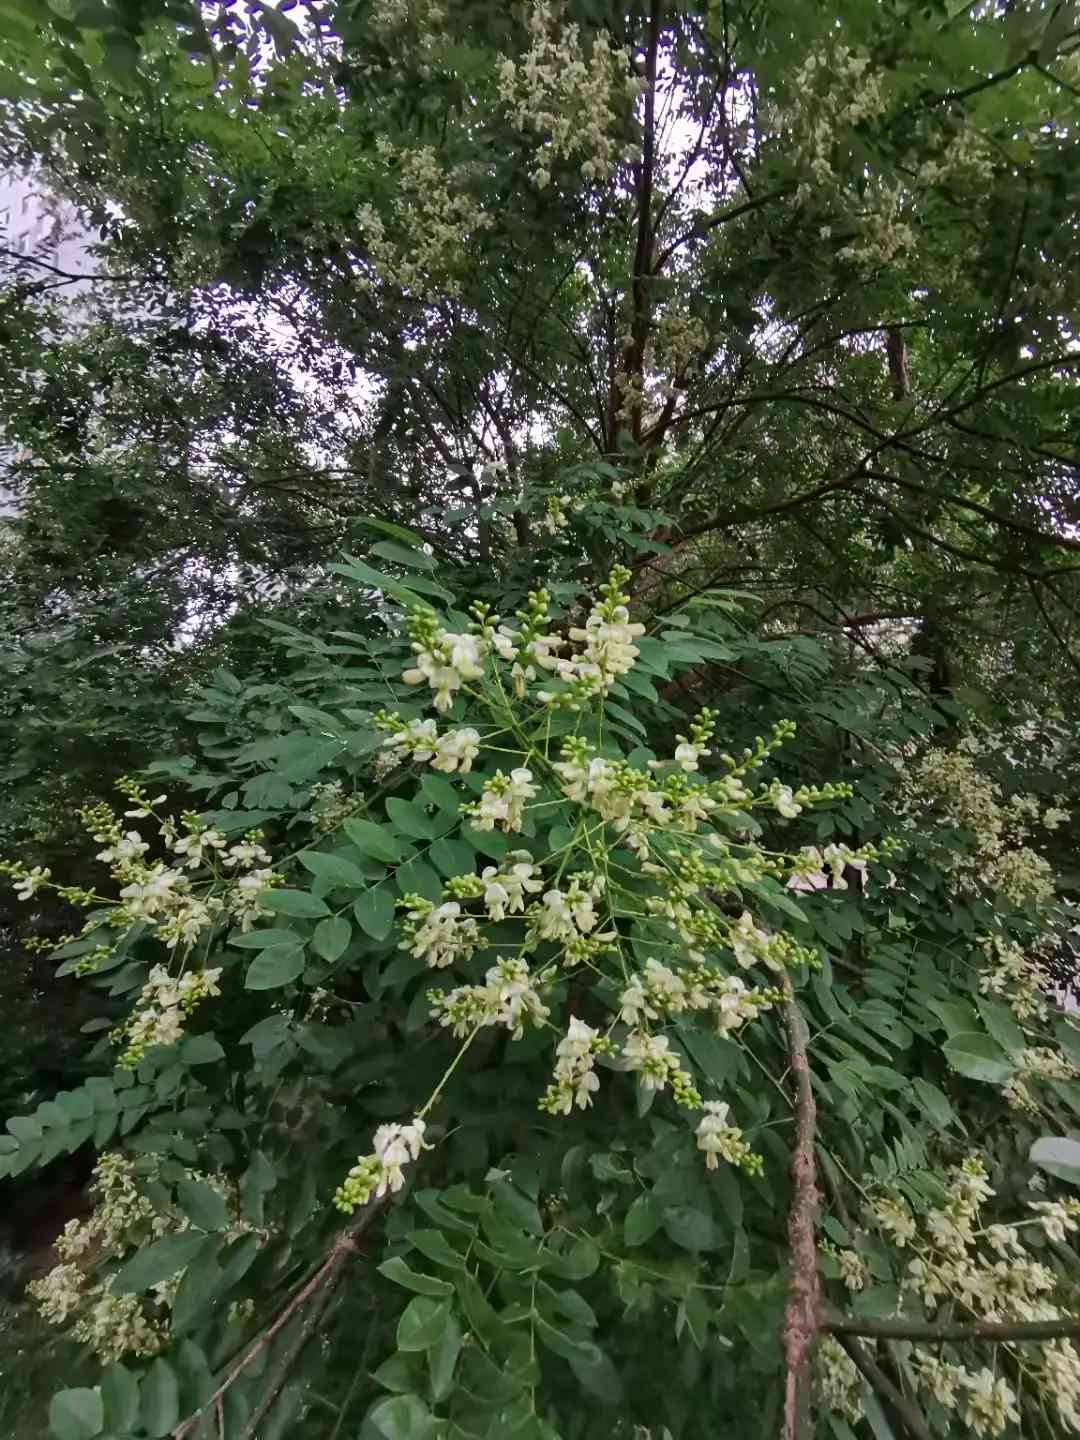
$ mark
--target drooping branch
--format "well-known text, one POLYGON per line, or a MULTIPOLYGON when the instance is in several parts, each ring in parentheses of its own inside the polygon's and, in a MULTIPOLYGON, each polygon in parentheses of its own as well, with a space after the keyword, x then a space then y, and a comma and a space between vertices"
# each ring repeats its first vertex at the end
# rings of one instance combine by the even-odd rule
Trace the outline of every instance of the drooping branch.
POLYGON ((816 1107, 807 1055, 808 1030, 789 976, 784 975, 785 1019, 788 1035, 790 1070, 795 1086, 795 1140, 791 1158, 792 1193, 788 1219, 789 1268, 788 1294, 783 1323, 783 1345, 786 1369, 785 1401, 782 1440, 809 1440, 814 1431, 810 1405, 810 1353, 819 1329, 819 1299, 815 1223, 819 1203, 815 1157, 816 1107))
POLYGON ((889 1404, 897 1417, 914 1440, 933 1440, 932 1434, 925 1420, 915 1405, 900 1391, 860 1344, 852 1336, 840 1335, 839 1342, 874 1391, 889 1404))
POLYGON ((943 1341, 959 1342, 984 1340, 1002 1343, 1046 1340, 1080 1336, 1080 1317, 1066 1317, 1061 1319, 1025 1322, 926 1322, 899 1318, 855 1317, 829 1313, 820 1319, 821 1330, 841 1337, 845 1336, 920 1341, 930 1344, 943 1341))
MULTIPOLYGON (((356 1240, 386 1206, 387 1196, 370 1203, 351 1224, 338 1235, 325 1260, 315 1273, 288 1301, 275 1321, 259 1335, 204 1404, 171 1431, 171 1440, 184 1440, 198 1429, 204 1417, 217 1409, 224 1395, 258 1356, 263 1353, 274 1339, 308 1300, 326 1290, 327 1298, 340 1277, 340 1272, 351 1255, 356 1252, 356 1240)), ((316 1308, 319 1314, 326 1303, 322 1298, 316 1308)), ((304 1337, 310 1332, 305 1324, 301 1332, 304 1337)), ((294 1357, 302 1347, 298 1345, 292 1353, 294 1357)))

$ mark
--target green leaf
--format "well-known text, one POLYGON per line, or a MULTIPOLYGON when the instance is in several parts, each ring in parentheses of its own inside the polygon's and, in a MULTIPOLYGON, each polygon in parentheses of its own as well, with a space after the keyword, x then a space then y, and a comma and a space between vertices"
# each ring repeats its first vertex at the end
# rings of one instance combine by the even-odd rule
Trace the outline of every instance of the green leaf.
POLYGON ((957 1121, 957 1117, 948 1099, 940 1089, 919 1077, 915 1077, 912 1082, 914 1092, 921 1107, 936 1128, 944 1129, 957 1121))
POLYGON ((181 1042, 178 1052, 179 1059, 187 1067, 213 1063, 225 1059, 225 1052, 219 1041, 211 1034, 187 1035, 181 1042))
POLYGON ((1007 1084, 1013 1073, 1013 1066, 993 1038, 980 1032, 968 1031, 953 1034, 943 1047, 943 1052, 950 1066, 966 1077, 994 1084, 1007 1084))
POLYGON ((430 839, 437 835, 438 828, 435 822, 420 806, 397 797, 390 797, 385 803, 386 812, 397 830, 411 838, 430 839))
POLYGON ((437 1401, 445 1400, 451 1392, 454 1372, 463 1342, 462 1328, 454 1315, 450 1313, 447 1318, 440 1338, 428 1349, 428 1357, 432 1396, 437 1401))
POLYGON ((693 1251, 720 1249, 721 1240, 719 1230, 710 1216, 701 1210, 689 1205, 668 1206, 664 1213, 663 1226, 670 1239, 682 1248, 693 1251))
POLYGON ((299 944, 290 946, 280 946, 264 951, 253 960, 245 976, 245 988, 252 990, 265 990, 280 987, 296 979, 304 969, 304 948, 299 944))
POLYGON ((152 1440, 158 1440, 167 1435, 179 1423, 180 1415, 178 1380, 174 1372, 163 1359, 158 1358, 151 1366, 141 1385, 141 1415, 142 1423, 152 1440))
POLYGON ((624 1238, 627 1246, 634 1247, 642 1244, 649 1240, 659 1228, 663 1218, 658 1207, 650 1196, 642 1194, 634 1200, 627 1211, 624 1224, 624 1238))
POLYGON ((1008 1053, 1016 1052, 1025 1048, 1027 1042, 1011 1008, 1004 1003, 983 997, 977 997, 976 1004, 988 1032, 1008 1053))
POLYGON ((102 1373, 100 1388, 104 1411, 104 1424, 110 1431, 121 1434, 134 1428, 137 1421, 139 1410, 139 1392, 137 1380, 123 1364, 115 1363, 102 1373))
POLYGON ((309 851, 299 854, 300 863, 319 879, 336 888, 365 889, 369 882, 363 871, 352 862, 337 855, 309 851))
POLYGON ((180 1208, 193 1225, 204 1231, 216 1232, 224 1229, 228 1223, 228 1206, 224 1196, 207 1184, 189 1179, 182 1179, 177 1184, 177 1200, 180 1208))
POLYGON ((401 1257, 392 1257, 376 1267, 379 1273, 389 1280, 416 1293, 429 1296, 445 1296, 453 1293, 453 1287, 450 1283, 411 1269, 401 1257))
POLYGON ((397 1327, 397 1348, 403 1351, 413 1351, 426 1350, 440 1339, 447 1324, 450 1313, 449 1305, 421 1295, 414 1298, 402 1314, 397 1327))
POLYGON ((459 839, 442 837, 431 845, 428 853, 431 861, 445 877, 476 874, 476 853, 472 848, 459 839))
POLYGON ((264 929, 243 933, 234 933, 229 936, 228 942, 232 947, 260 950, 283 944, 300 943, 300 938, 295 931, 280 928, 264 929))
POLYGON ((324 902, 308 892, 291 889, 274 889, 262 892, 259 897, 259 905, 276 913, 302 918, 323 918, 331 912, 324 902))
POLYGON ((161 1281, 168 1279, 192 1260, 205 1241, 204 1233, 185 1232, 181 1234, 163 1238, 136 1252, 118 1271, 113 1282, 113 1292, 117 1294, 128 1292, 140 1294, 161 1281))
POLYGON ((334 916, 322 920, 316 927, 312 939, 312 948, 318 955, 329 963, 336 961, 347 947, 352 935, 352 926, 344 916, 334 916))
POLYGON ((436 1426, 425 1403, 416 1395, 407 1394, 388 1397, 374 1406, 368 1415, 368 1421, 385 1440, 425 1440, 434 1433, 436 1426))
POLYGON ((436 561, 425 553, 388 540, 379 542, 370 546, 370 552, 382 559, 408 567, 431 571, 436 568, 436 561))
POLYGON ((411 1231, 407 1237, 408 1241, 427 1258, 451 1268, 462 1269, 464 1264, 461 1254, 452 1246, 440 1230, 428 1228, 411 1231))
POLYGON ((369 889, 354 902, 353 911, 356 921, 367 934, 377 940, 383 940, 389 935, 393 927, 395 915, 394 897, 388 887, 380 885, 369 889))
POLYGON ((1029 1153, 1030 1162, 1049 1173, 1075 1186, 1080 1186, 1080 1141, 1063 1137, 1042 1137, 1034 1142, 1029 1153))
POLYGON ((101 1432, 104 1424, 104 1411, 102 1398, 96 1390, 84 1388, 63 1390, 52 1398, 49 1409, 49 1422, 51 1431, 57 1440, 90 1440, 101 1432))
POLYGON ((407 603, 415 603, 416 594, 428 595, 448 603, 454 601, 451 593, 430 580, 410 575, 406 583, 392 578, 374 569, 349 554, 347 564, 335 563, 328 567, 334 572, 343 574, 365 585, 382 591, 407 603))
POLYGON ((343 828, 350 841, 365 855, 377 860, 393 864, 402 860, 405 852, 389 827, 358 818, 348 818, 343 823, 343 828))
POLYGON ((589 1367, 601 1364, 602 1353, 591 1340, 576 1338, 550 1324, 539 1315, 534 1315, 534 1322, 537 1338, 550 1350, 568 1360, 574 1360, 589 1367))

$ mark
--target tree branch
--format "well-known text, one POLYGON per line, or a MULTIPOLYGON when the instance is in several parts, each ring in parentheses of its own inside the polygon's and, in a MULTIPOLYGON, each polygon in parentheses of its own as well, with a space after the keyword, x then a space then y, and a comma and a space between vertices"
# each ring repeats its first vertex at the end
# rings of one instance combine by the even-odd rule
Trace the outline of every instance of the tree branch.
POLYGON ((914 1440, 933 1440, 932 1434, 924 1418, 912 1402, 905 1397, 857 1341, 848 1335, 840 1335, 839 1342, 875 1392, 887 1401, 914 1440))
POLYGON ((302 1306, 324 1286, 333 1287, 345 1262, 356 1251, 356 1240, 385 1207, 388 1200, 384 1197, 369 1204, 354 1221, 339 1234, 326 1259, 316 1272, 289 1300, 277 1318, 254 1342, 228 1373, 223 1381, 202 1406, 171 1431, 172 1440, 184 1440, 195 1431, 206 1414, 216 1408, 225 1393, 258 1355, 262 1353, 302 1306))
POLYGON ((807 1055, 808 1031, 789 976, 784 975, 785 1015, 789 1044, 790 1068, 795 1084, 795 1143, 791 1158, 792 1196, 788 1219, 789 1270, 789 1292, 783 1320, 783 1346, 787 1371, 782 1440, 810 1440, 814 1429, 810 1406, 809 1356, 819 1328, 819 1298, 815 1222, 819 1202, 815 1157, 816 1109, 807 1055))
POLYGON ((988 1340, 1001 1343, 1045 1340, 1080 1336, 1080 1317, 1028 1322, 921 1322, 917 1320, 850 1316, 828 1313, 820 1320, 820 1329, 838 1336, 857 1336, 927 1342, 988 1340))

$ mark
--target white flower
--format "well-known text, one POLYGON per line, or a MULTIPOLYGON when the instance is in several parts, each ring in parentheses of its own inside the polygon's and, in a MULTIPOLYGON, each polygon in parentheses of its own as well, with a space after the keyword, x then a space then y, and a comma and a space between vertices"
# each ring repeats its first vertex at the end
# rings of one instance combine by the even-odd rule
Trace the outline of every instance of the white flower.
POLYGON ((180 871, 165 866, 159 862, 139 880, 122 888, 119 893, 129 914, 138 917, 152 917, 168 906, 176 898, 175 892, 186 888, 188 882, 180 871))
POLYGON ((771 796, 774 805, 778 813, 785 818, 796 818, 802 811, 803 807, 795 801, 792 789, 788 786, 778 786, 771 796))
POLYGON ((421 919, 421 911, 410 911, 408 919, 412 928, 402 946, 415 956, 424 960, 430 968, 445 968, 458 959, 469 959, 479 943, 480 937, 476 921, 469 917, 462 917, 460 904, 455 901, 448 901, 430 909, 421 919))
POLYGON ((27 873, 17 879, 14 888, 17 898, 24 901, 30 899, 49 879, 52 871, 47 867, 35 866, 27 873))
POLYGON ((406 684, 414 685, 426 681, 435 694, 434 707, 442 713, 453 705, 455 693, 465 681, 479 678, 483 672, 484 647, 481 637, 466 633, 459 634, 439 630, 430 648, 416 647, 416 666, 405 671, 402 678, 406 684))
POLYGON ((723 1159, 731 1163, 739 1163, 746 1150, 741 1129, 728 1125, 729 1103, 708 1100, 703 1107, 705 1112, 696 1129, 697 1147, 706 1154, 706 1167, 711 1170, 718 1168, 719 1159, 723 1159))
POLYGON ((599 1089, 599 1079, 594 1072, 595 1048, 599 1039, 599 1032, 575 1017, 571 1017, 567 1033, 556 1048, 557 1060, 554 1073, 554 1082, 549 1088, 543 1104, 544 1108, 555 1114, 569 1114, 572 1107, 585 1108, 592 1104, 592 1095, 599 1089))
POLYGON ((619 1019, 630 1027, 638 1027, 644 1019, 657 1019, 660 1013, 650 1002, 639 978, 635 977, 623 991, 620 997, 619 1019))
POLYGON ((675 761, 685 772, 691 772, 699 770, 699 757, 708 752, 702 747, 691 743, 686 740, 677 745, 674 754, 675 761))
POLYGON ((378 1127, 373 1138, 373 1152, 384 1171, 374 1192, 377 1198, 389 1192, 396 1193, 404 1185, 404 1166, 419 1159, 420 1154, 424 1147, 425 1122, 417 1117, 409 1125, 385 1125, 378 1127))
POLYGON ((149 850, 149 846, 137 831, 129 831, 119 840, 114 842, 111 846, 97 854, 96 858, 104 862, 122 865, 138 859, 149 850))
POLYGON ((669 1052, 669 1039, 665 1036, 653 1036, 642 1030, 633 1031, 622 1046, 621 1056, 628 1070, 641 1072, 641 1085, 644 1090, 662 1090, 668 1081, 673 1065, 677 1067, 677 1061, 669 1052))
POLYGON ((732 928, 729 940, 737 962, 745 968, 754 964, 760 959, 764 959, 768 964, 768 945, 770 938, 769 934, 755 925, 752 917, 749 912, 744 910, 736 923, 732 928))
POLYGON ((434 757, 431 762, 433 770, 451 773, 459 770, 463 774, 470 772, 474 760, 480 752, 480 735, 474 728, 466 727, 447 732, 437 741, 434 757))
POLYGON ((172 847, 175 853, 184 857, 187 868, 194 869, 203 863, 205 850, 222 850, 227 843, 224 835, 212 828, 202 831, 195 831, 177 840, 172 847))
POLYGON ((478 802, 470 811, 472 828, 484 831, 493 830, 498 824, 505 832, 520 831, 524 812, 525 801, 535 796, 537 792, 531 771, 523 767, 513 769, 508 777, 500 770, 487 784, 478 802))
POLYGON ((991 1370, 985 1367, 974 1374, 965 1375, 964 1419, 980 1434, 1000 1435, 1009 1422, 1016 1423, 1020 1418, 1015 1394, 1004 1378, 996 1378, 991 1370))
POLYGON ((257 864, 268 865, 271 859, 270 854, 259 844, 248 841, 242 841, 232 846, 222 858, 222 865, 228 868, 236 866, 249 866, 257 864))

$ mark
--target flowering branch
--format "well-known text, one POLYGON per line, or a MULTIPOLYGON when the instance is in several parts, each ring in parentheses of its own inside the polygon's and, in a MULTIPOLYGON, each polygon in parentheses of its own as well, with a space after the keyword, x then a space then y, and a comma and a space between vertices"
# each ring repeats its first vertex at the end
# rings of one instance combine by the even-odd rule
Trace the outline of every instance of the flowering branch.
POLYGON ((356 1240, 383 1209, 389 1197, 385 1196, 376 1199, 365 1208, 361 1215, 340 1233, 322 1265, 285 1306, 278 1318, 253 1343, 206 1402, 171 1432, 171 1440, 184 1440, 196 1430, 207 1413, 218 1406, 224 1394, 307 1301, 325 1286, 332 1289, 346 1260, 356 1249, 356 1240))
POLYGON ((929 1342, 985 1340, 1007 1342, 1035 1341, 1080 1336, 1080 1317, 1022 1322, 924 1322, 906 1319, 852 1317, 828 1313, 820 1322, 820 1329, 842 1337, 846 1335, 929 1342))
POLYGON ((795 1084, 795 1145, 791 1156, 792 1198, 788 1221, 788 1235, 790 1252, 789 1293, 783 1321, 783 1343, 787 1372, 784 1413, 783 1440, 801 1440, 812 1435, 808 1357, 819 1328, 819 1296, 815 1224, 818 1201, 814 1147, 816 1124, 816 1108, 807 1056, 808 1031, 788 974, 782 976, 789 1046, 790 1068, 795 1084))
POLYGON ((842 1335, 839 1342, 871 1387, 888 1402, 914 1440, 933 1440, 931 1432, 919 1410, 895 1385, 858 1342, 850 1336, 842 1335))

